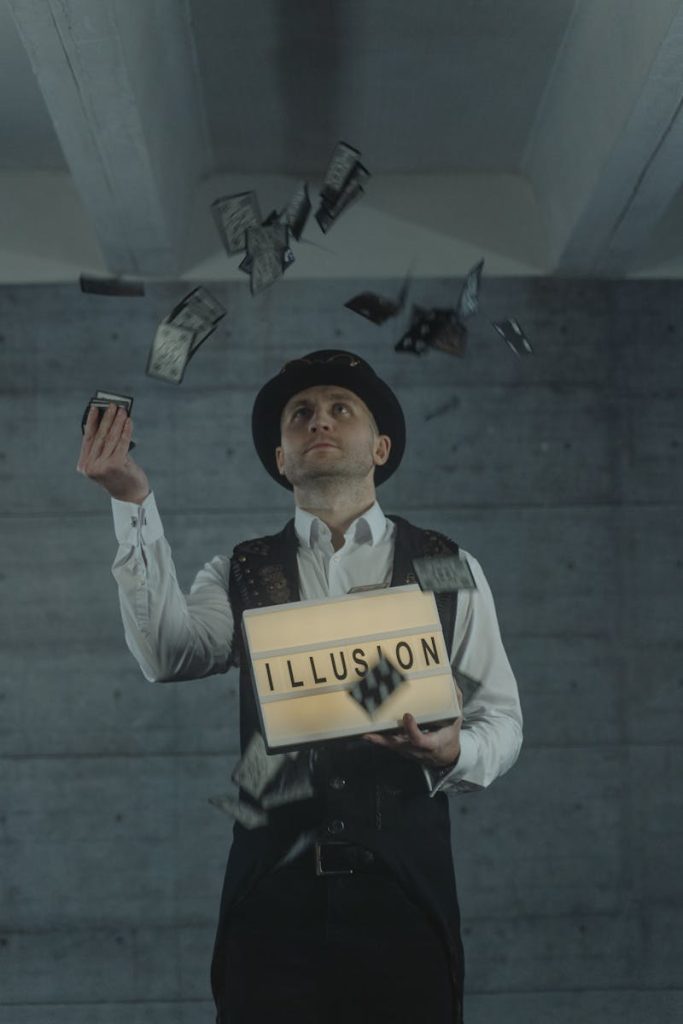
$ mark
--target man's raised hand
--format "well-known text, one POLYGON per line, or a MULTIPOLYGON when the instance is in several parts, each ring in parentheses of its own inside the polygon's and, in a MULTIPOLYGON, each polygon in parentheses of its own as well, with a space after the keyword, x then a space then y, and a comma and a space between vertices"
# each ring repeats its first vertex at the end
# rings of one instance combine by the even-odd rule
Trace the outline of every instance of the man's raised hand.
POLYGON ((98 483, 115 499, 141 504, 150 491, 148 479, 144 471, 128 453, 132 430, 132 421, 125 409, 111 403, 99 419, 96 407, 90 407, 85 424, 81 449, 76 470, 98 483))

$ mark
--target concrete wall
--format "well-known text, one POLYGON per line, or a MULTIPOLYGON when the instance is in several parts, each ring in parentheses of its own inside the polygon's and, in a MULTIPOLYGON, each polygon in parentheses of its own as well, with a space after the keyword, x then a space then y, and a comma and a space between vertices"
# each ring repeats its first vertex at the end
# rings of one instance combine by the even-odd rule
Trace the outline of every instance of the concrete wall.
MULTIPOLYGON (((289 495, 263 474, 252 452, 248 426, 253 393, 286 359, 321 346, 351 347, 366 355, 404 401, 411 435, 403 469, 379 494, 386 509, 447 531, 481 560, 493 587, 506 646, 518 677, 526 720, 526 745, 515 769, 486 792, 452 799, 453 838, 468 958, 467 1024, 598 1024, 674 1021, 683 1009, 681 839, 682 716, 681 371, 683 367, 683 286, 675 283, 591 283, 541 279, 485 279, 482 308, 465 361, 434 352, 421 359, 392 352, 401 325, 376 328, 342 308, 363 282, 288 282, 253 300, 243 284, 213 288, 229 310, 224 326, 200 351, 180 388, 147 379, 143 369, 154 328, 186 288, 153 286, 144 300, 82 296, 74 286, 0 288, 3 627, 0 696, 0 1021, 4 1024, 195 1024, 213 1020, 207 973, 231 821, 207 803, 208 796, 224 791, 238 750, 235 676, 164 686, 146 684, 124 645, 110 565, 116 552, 106 494, 75 473, 82 408, 96 387, 135 394, 137 456, 150 474, 185 588, 202 563, 242 538, 278 527, 289 513, 289 495), (517 360, 487 323, 509 314, 519 317, 535 347, 535 357, 517 360)), ((444 306, 454 299, 452 281, 417 281, 415 300, 444 306)))

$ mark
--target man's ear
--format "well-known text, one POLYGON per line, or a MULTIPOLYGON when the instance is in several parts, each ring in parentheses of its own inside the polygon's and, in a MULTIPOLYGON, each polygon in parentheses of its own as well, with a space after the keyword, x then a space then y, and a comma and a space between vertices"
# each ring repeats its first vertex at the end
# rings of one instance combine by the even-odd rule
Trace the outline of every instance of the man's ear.
POLYGON ((377 435, 375 442, 374 460, 376 465, 380 466, 385 464, 388 460, 391 448, 391 440, 389 436, 385 435, 377 435))
POLYGON ((280 475, 284 475, 284 453, 282 447, 278 446, 275 450, 275 456, 277 468, 280 475))

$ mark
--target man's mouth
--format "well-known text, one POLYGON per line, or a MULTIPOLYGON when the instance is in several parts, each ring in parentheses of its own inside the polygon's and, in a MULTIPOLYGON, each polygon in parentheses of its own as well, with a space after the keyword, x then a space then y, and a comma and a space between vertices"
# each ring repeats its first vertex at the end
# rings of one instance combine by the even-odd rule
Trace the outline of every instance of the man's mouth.
POLYGON ((338 446, 330 442, 318 442, 305 449, 306 453, 317 448, 337 448, 338 446))

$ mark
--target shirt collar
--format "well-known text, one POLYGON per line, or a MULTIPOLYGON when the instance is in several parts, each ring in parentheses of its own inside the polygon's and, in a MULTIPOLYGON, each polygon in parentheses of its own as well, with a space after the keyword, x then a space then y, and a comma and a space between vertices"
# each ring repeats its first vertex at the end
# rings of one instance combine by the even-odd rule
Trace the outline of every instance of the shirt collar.
MULTIPOLYGON (((345 534, 357 543, 368 543, 374 547, 380 542, 386 532, 387 520, 376 500, 369 509, 351 523, 345 534)), ((295 530, 300 543, 309 548, 314 547, 318 540, 320 527, 324 525, 320 519, 309 512, 297 506, 295 510, 295 530)))

